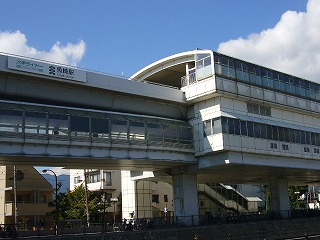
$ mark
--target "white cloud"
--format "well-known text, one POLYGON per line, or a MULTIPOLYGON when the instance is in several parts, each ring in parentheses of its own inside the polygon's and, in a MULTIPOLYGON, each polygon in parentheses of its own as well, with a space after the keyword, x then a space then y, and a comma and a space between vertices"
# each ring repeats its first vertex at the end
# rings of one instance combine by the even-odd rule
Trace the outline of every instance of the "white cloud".
POLYGON ((219 52, 264 66, 313 81, 320 82, 320 0, 309 0, 307 4, 307 8, 306 12, 302 12, 288 11, 284 13, 278 23, 272 28, 263 31, 259 33, 254 33, 245 38, 241 38, 221 43, 218 48, 219 52))
POLYGON ((0 32, 0 52, 8 53, 23 56, 49 61, 76 66, 84 56, 86 49, 86 45, 84 41, 80 40, 77 44, 69 43, 65 45, 61 45, 59 41, 54 44, 49 51, 41 51, 27 45, 27 39, 25 35, 19 31, 14 32, 0 32))

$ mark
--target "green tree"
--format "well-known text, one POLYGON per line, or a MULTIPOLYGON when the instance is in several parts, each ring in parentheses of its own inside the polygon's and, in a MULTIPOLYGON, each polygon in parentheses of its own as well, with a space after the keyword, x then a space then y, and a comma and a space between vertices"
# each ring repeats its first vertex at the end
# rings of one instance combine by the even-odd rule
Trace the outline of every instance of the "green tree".
POLYGON ((302 194, 306 194, 308 190, 308 186, 290 186, 288 189, 289 192, 290 206, 291 209, 299 209, 307 207, 305 201, 303 201, 299 200, 299 198, 302 194))
MULTIPOLYGON (((303 201, 299 200, 299 198, 302 194, 306 194, 306 193, 308 190, 308 186, 290 186, 288 189, 290 205, 290 209, 298 209, 305 208, 306 205, 305 201, 303 201)), ((263 185, 262 188, 265 201, 265 209, 264 209, 267 213, 271 208, 271 199, 270 190, 268 185, 263 185)))
MULTIPOLYGON (((58 195, 59 215, 59 220, 73 219, 77 219, 86 220, 86 214, 85 192, 84 187, 81 185, 72 191, 67 191, 67 193, 61 193, 58 195)), ((89 191, 88 192, 88 206, 91 223, 92 222, 99 220, 100 213, 103 206, 98 202, 101 202, 101 198, 100 194, 95 194, 89 191)), ((55 200, 51 202, 49 204, 50 208, 55 206, 55 200)), ((55 215, 55 208, 50 214, 55 215)))

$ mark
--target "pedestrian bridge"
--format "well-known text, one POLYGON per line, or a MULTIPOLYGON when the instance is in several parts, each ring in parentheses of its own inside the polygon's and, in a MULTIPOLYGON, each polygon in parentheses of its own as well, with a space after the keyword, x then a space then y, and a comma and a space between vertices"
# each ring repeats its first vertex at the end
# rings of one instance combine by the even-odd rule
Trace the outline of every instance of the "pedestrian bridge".
POLYGON ((193 138, 192 129, 188 122, 172 119, 133 114, 105 111, 38 104, 10 101, 0 101, 0 132, 1 136, 0 141, 1 152, 0 163, 5 165, 16 164, 45 165, 44 162, 50 158, 50 165, 63 166, 67 167, 96 168, 107 166, 113 169, 144 170, 155 170, 189 164, 196 163, 193 153, 193 138))

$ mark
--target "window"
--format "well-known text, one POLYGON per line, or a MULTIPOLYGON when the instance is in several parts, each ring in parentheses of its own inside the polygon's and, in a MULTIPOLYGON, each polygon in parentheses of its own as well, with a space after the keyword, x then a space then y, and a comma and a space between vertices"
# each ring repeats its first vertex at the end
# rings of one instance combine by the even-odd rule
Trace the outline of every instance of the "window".
POLYGON ((106 134, 109 133, 109 119, 95 118, 91 118, 91 132, 93 133, 97 133, 102 134, 102 133, 106 134))
POLYGON ((74 176, 74 184, 77 184, 81 182, 80 176, 76 176, 75 178, 74 176))
POLYGON ((212 128, 213 128, 212 130, 213 134, 217 134, 222 132, 221 119, 222 118, 215 118, 217 119, 213 119, 212 122, 212 128))
POLYGON ((49 124, 48 128, 49 130, 49 134, 58 135, 68 135, 69 133, 69 124, 68 115, 58 114, 49 114, 49 124))
POLYGON ((35 112, 25 112, 25 132, 28 133, 46 134, 46 130, 47 122, 46 115, 45 113, 35 112))
POLYGON ((168 202, 168 195, 164 195, 164 202, 168 202))
POLYGON ((262 84, 261 78, 261 74, 260 67, 250 64, 248 68, 249 70, 249 77, 250 83, 256 84, 258 85, 262 85, 261 82, 262 84))
POLYGON ((128 121, 124 120, 113 119, 112 122, 111 126, 112 138, 116 139, 127 140, 128 126, 127 122, 128 121))
POLYGON ((22 122, 23 120, 22 115, 22 111, 10 110, 4 109, 0 109, 0 131, 13 132, 22 132, 22 122))
POLYGON ((251 113, 264 116, 271 116, 271 109, 270 107, 257 104, 253 103, 247 103, 247 110, 250 114, 251 113))
POLYGON ((103 180, 105 185, 107 186, 111 186, 112 184, 111 172, 103 171, 103 180))
POLYGON ((277 149, 277 143, 270 143, 270 148, 273 149, 277 149))
POLYGON ((163 135, 162 129, 162 125, 159 123, 147 123, 147 129, 148 141, 162 141, 163 135))
POLYGON ((98 172, 94 173, 89 173, 89 183, 95 183, 100 181, 100 172, 96 173, 98 172))
MULTIPOLYGON (((207 131, 209 132, 209 126, 213 125, 210 130, 210 134, 212 132, 212 128, 215 129, 213 134, 215 134, 218 129, 222 129, 222 134, 230 134, 235 135, 252 137, 272 140, 291 143, 305 144, 308 145, 320 146, 320 133, 318 133, 289 128, 261 123, 257 122, 240 120, 236 118, 220 117, 214 119, 208 120, 204 123, 204 132, 207 131)), ((288 150, 288 147, 286 147, 282 150, 288 150)))
POLYGON ((248 135, 247 126, 247 121, 240 121, 241 135, 243 136, 247 136, 248 135))
POLYGON ((221 117, 222 132, 225 133, 229 133, 228 130, 228 122, 226 117, 221 117))
POLYGON ((309 153, 310 152, 310 148, 308 147, 304 147, 304 151, 305 153, 309 153))
POLYGON ((171 125, 167 124, 164 124, 163 127, 164 138, 169 139, 176 139, 177 141, 178 137, 178 129, 176 125, 170 124, 171 125))
POLYGON ((248 65, 246 63, 238 61, 235 62, 236 72, 236 78, 239 80, 246 81, 244 82, 249 82, 249 80, 248 65))
POLYGON ((319 154, 320 152, 319 148, 314 148, 314 153, 319 154))
POLYGON ((152 195, 152 202, 159 203, 159 195, 152 195))
POLYGON ((205 137, 212 135, 211 119, 209 120, 207 120, 203 122, 204 136, 205 137))
POLYGON ((216 55, 214 56, 215 64, 215 68, 216 74, 221 75, 232 78, 235 78, 235 68, 233 59, 223 56, 216 55))
POLYGON ((130 139, 133 140, 145 140, 145 126, 144 122, 134 121, 129 121, 129 129, 130 139))
POLYGON ((282 150, 287 151, 289 150, 289 146, 286 144, 282 144, 282 150))
POLYGON ((76 132, 89 132, 89 117, 73 116, 71 116, 71 131, 76 132))
POLYGON ((179 126, 179 137, 180 143, 192 143, 193 137, 192 132, 192 128, 189 127, 179 126))

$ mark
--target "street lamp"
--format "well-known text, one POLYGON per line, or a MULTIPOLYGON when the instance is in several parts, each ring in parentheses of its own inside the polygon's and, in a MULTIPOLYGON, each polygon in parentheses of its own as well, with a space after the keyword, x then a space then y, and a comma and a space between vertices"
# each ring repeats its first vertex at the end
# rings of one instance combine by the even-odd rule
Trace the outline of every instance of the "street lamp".
POLYGON ((44 173, 51 172, 54 174, 55 178, 55 209, 56 207, 55 216, 55 235, 58 235, 58 181, 57 176, 55 172, 49 169, 45 169, 41 171, 44 173))

